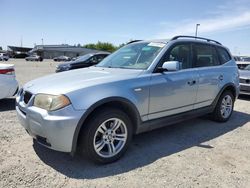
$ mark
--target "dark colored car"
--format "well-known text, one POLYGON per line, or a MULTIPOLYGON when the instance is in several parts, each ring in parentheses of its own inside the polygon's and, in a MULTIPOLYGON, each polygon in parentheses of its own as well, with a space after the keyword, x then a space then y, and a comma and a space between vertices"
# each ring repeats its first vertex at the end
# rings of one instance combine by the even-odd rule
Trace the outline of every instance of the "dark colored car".
POLYGON ((97 64, 110 54, 111 53, 106 52, 102 52, 104 53, 87 54, 83 56, 78 57, 76 60, 65 63, 59 64, 56 69, 56 72, 59 72, 66 71, 74 69, 83 68, 95 65, 97 64))
POLYGON ((36 55, 32 55, 27 57, 24 59, 27 61, 43 61, 43 58, 40 56, 36 55))
POLYGON ((24 58, 28 57, 28 54, 24 53, 18 53, 16 54, 15 54, 11 57, 16 58, 18 58, 16 59, 21 58, 19 59, 24 58))
POLYGON ((53 58, 53 60, 58 62, 65 61, 69 61, 72 59, 70 57, 66 56, 61 56, 53 58))

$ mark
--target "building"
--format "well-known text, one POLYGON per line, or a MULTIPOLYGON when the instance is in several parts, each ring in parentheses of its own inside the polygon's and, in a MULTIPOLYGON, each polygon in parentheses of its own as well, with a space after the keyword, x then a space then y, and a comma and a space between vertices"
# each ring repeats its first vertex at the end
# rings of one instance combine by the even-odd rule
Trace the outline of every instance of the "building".
POLYGON ((32 50, 32 48, 25 47, 11 46, 7 46, 7 51, 10 57, 19 58, 25 58, 30 50, 32 50))
POLYGON ((3 50, 3 49, 0 45, 0 53, 7 53, 7 51, 3 50))
POLYGON ((28 52, 31 54, 36 54, 46 59, 51 59, 55 57, 62 56, 75 57, 83 55, 90 53, 100 52, 101 51, 86 48, 80 47, 72 46, 65 44, 61 45, 37 45, 30 51, 28 52))

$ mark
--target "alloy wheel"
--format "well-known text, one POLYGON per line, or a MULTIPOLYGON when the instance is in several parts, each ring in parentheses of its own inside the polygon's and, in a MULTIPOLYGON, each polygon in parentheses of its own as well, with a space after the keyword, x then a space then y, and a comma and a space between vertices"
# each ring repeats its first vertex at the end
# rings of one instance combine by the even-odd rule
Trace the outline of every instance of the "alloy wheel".
POLYGON ((116 118, 112 118, 103 122, 96 130, 93 142, 94 148, 96 153, 100 156, 105 158, 109 158, 114 156, 120 152, 123 148, 125 145, 127 140, 128 134, 127 128, 125 124, 121 119, 116 118))
POLYGON ((225 95, 223 99, 222 99, 220 111, 222 116, 224 119, 228 118, 231 114, 233 105, 233 101, 230 95, 225 95))

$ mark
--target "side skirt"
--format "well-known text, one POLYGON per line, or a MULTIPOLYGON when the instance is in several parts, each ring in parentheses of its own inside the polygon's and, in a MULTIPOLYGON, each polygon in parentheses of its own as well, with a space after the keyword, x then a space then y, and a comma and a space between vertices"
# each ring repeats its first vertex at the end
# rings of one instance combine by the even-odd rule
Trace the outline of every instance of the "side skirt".
POLYGON ((173 124, 181 122, 185 120, 191 119, 204 115, 211 113, 214 109, 214 105, 212 105, 210 106, 201 108, 178 114, 156 119, 146 121, 141 123, 138 127, 136 134, 137 134, 155 129, 167 126, 173 124))

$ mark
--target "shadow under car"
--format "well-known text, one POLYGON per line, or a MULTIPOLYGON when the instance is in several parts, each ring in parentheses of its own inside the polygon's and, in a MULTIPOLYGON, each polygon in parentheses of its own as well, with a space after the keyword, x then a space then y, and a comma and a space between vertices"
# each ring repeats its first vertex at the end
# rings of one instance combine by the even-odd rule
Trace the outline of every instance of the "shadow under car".
POLYGON ((150 164, 157 160, 182 151, 189 148, 196 146, 211 150, 214 147, 204 143, 205 142, 218 137, 236 129, 241 126, 250 121, 250 115, 235 110, 229 122, 223 123, 218 123, 202 118, 194 119, 159 129, 153 131, 140 134, 135 136, 131 143, 129 148, 125 155, 119 161, 105 165, 97 165, 83 158, 79 154, 72 158, 69 154, 51 150, 39 145, 35 140, 33 146, 36 153, 43 162, 68 177, 78 179, 93 179, 115 175, 127 172, 150 164))

